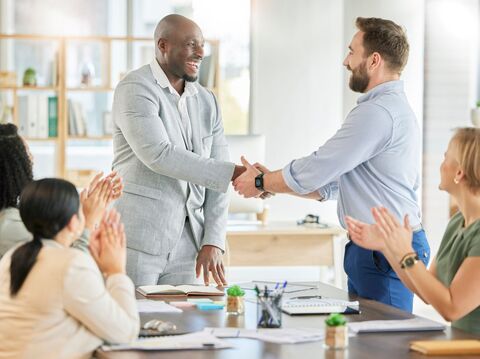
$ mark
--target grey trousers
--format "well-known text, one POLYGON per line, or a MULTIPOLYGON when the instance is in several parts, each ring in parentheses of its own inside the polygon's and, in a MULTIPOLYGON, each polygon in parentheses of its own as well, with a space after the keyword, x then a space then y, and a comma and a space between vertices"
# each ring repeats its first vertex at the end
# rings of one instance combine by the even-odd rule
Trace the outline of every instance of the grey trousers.
POLYGON ((127 249, 127 274, 132 280, 136 286, 143 285, 168 284, 175 285, 200 283, 196 278, 195 269, 198 250, 189 222, 186 222, 180 239, 171 252, 164 255, 154 255, 128 248, 127 249))

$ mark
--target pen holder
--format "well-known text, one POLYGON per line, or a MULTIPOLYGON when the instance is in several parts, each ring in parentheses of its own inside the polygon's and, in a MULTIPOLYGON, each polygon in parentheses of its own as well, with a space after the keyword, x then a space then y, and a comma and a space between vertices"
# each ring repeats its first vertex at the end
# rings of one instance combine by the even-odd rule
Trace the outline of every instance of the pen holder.
POLYGON ((280 328, 282 323, 282 313, 281 309, 282 293, 273 294, 275 293, 269 294, 264 292, 259 294, 257 298, 257 328, 280 328))

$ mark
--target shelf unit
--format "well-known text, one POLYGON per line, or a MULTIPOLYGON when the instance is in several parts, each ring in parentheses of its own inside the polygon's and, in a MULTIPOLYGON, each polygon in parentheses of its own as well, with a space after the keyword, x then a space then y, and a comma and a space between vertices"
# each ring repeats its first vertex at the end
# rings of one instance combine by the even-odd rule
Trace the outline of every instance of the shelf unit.
MULTIPOLYGON (((89 136, 75 136, 69 135, 68 102, 69 94, 80 93, 111 93, 115 89, 111 78, 112 70, 112 44, 116 42, 125 43, 126 52, 133 43, 153 43, 152 39, 148 37, 135 37, 127 36, 123 37, 113 36, 77 36, 72 37, 25 34, 0 34, 0 41, 7 40, 23 40, 35 42, 43 41, 55 43, 56 51, 54 64, 56 76, 56 80, 54 86, 18 86, 18 79, 16 86, 0 86, 0 91, 11 91, 13 95, 13 122, 18 126, 19 120, 18 92, 38 91, 51 92, 57 96, 57 137, 39 138, 25 138, 29 141, 54 142, 56 155, 55 164, 55 175, 62 178, 67 178, 67 164, 66 153, 69 140, 82 141, 112 140, 110 135, 89 136), (95 86, 85 86, 77 87, 67 86, 67 71, 68 67, 67 60, 67 48, 74 43, 92 43, 100 44, 102 50, 101 63, 101 85, 95 86)), ((213 91, 218 94, 219 75, 218 54, 218 40, 208 40, 215 62, 213 91)), ((132 69, 123 69, 127 72, 132 69)))

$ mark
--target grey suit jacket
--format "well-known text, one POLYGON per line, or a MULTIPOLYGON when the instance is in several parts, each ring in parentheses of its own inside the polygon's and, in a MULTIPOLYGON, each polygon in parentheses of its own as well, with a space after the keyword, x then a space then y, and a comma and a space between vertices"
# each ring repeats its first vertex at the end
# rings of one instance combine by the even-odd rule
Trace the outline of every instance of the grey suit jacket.
POLYGON ((162 71, 156 61, 129 73, 118 85, 114 93, 113 112, 114 133, 113 138, 114 156, 113 167, 123 178, 125 186, 124 195, 114 204, 122 215, 129 248, 155 255, 165 255, 170 252, 182 233, 187 215, 199 250, 205 244, 218 246, 224 250, 226 229, 228 198, 226 194, 234 169, 234 164, 228 161, 228 149, 224 134, 220 111, 214 95, 197 83, 193 84, 199 92, 187 98, 187 108, 191 122, 193 151, 188 150, 182 136, 182 129, 175 97, 168 88, 160 85, 158 70, 162 71))

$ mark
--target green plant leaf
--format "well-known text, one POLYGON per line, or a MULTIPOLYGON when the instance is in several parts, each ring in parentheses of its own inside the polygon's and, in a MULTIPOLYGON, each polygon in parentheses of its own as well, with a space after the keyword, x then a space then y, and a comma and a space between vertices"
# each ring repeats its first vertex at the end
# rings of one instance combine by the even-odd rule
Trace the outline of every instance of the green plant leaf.
POLYGON ((332 313, 325 321, 326 325, 331 327, 342 326, 346 324, 346 320, 344 316, 342 314, 336 313, 332 313))
POLYGON ((237 285, 235 285, 227 289, 227 295, 230 296, 238 297, 240 296, 244 296, 245 294, 244 290, 237 285))

